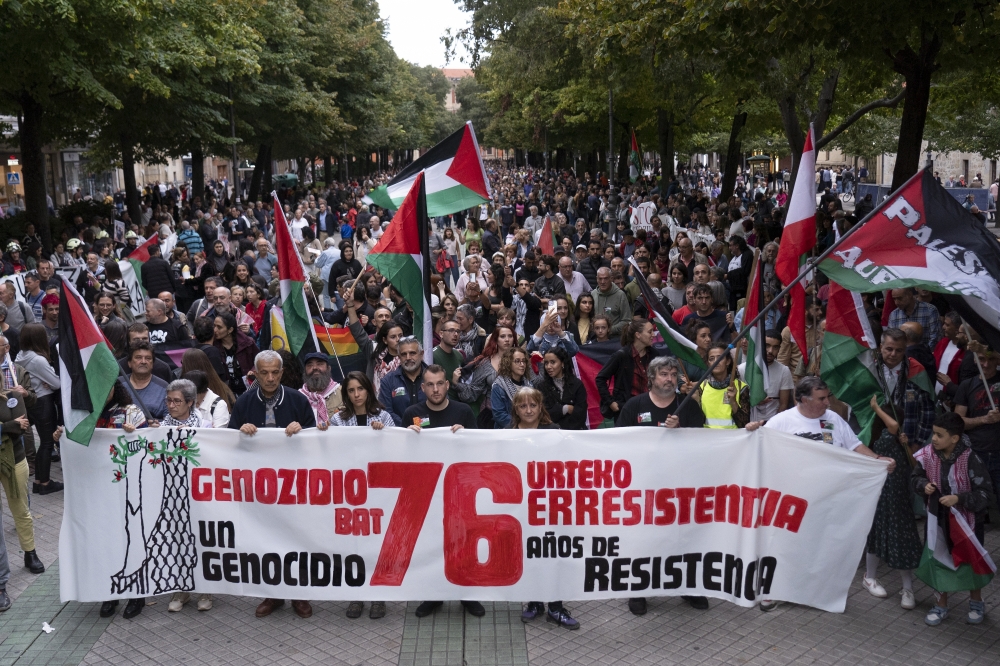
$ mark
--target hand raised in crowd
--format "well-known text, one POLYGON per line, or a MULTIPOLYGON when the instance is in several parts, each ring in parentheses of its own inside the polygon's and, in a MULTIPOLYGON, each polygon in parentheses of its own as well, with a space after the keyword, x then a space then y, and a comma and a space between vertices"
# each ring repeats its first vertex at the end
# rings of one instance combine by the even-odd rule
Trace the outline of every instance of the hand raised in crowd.
POLYGON ((290 437, 298 432, 302 431, 302 426, 297 422, 291 422, 284 430, 286 436, 290 437))

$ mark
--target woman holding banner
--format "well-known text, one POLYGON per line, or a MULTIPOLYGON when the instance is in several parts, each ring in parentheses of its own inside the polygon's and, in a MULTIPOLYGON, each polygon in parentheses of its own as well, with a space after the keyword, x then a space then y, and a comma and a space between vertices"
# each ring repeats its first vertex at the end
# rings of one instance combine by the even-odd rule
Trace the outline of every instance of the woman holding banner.
MULTIPOLYGON (((343 406, 341 410, 330 417, 330 425, 335 427, 368 426, 375 430, 381 430, 396 425, 388 411, 384 409, 376 397, 375 389, 370 379, 361 371, 350 371, 341 386, 343 406)), ((375 601, 370 604, 369 619, 381 619, 386 615, 385 601, 375 601)), ((363 611, 364 601, 351 601, 345 615, 351 619, 359 618, 363 611)))
MULTIPOLYGON (((532 387, 520 387, 513 396, 509 428, 518 430, 559 429, 559 426, 553 423, 545 407, 542 392, 532 387)), ((579 622, 571 616, 560 601, 549 602, 547 614, 543 602, 534 601, 528 603, 521 615, 522 623, 530 622, 543 613, 546 613, 546 621, 555 623, 567 629, 576 630, 580 627, 579 622)))

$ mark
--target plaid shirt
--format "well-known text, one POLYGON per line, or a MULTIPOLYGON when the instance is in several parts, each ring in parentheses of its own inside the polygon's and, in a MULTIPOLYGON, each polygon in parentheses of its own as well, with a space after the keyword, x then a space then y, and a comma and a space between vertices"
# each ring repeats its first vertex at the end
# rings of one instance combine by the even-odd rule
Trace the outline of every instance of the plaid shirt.
POLYGON ((943 336, 940 313, 933 305, 917 300, 912 315, 907 315, 902 308, 895 309, 890 315, 887 327, 898 328, 906 322, 915 322, 921 325, 923 329, 923 341, 931 350, 943 336))
MULTIPOLYGON (((903 363, 895 369, 900 373, 895 388, 892 392, 892 400, 894 404, 903 406, 902 433, 906 435, 911 446, 923 446, 929 442, 933 431, 932 427, 935 417, 935 399, 915 383, 906 379, 906 369, 909 363, 908 359, 904 359, 903 363)), ((887 369, 883 370, 888 374, 893 372, 887 369)))

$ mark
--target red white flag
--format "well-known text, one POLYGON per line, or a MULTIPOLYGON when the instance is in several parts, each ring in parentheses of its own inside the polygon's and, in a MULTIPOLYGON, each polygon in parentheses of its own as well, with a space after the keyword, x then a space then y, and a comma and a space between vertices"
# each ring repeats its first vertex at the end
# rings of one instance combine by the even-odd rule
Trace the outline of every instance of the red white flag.
POLYGON ((805 330, 805 290, 799 279, 801 267, 816 243, 815 151, 813 129, 810 125, 797 172, 794 188, 786 217, 775 267, 775 272, 784 285, 796 283, 791 292, 792 300, 787 322, 793 339, 800 349, 804 362, 808 363, 808 349, 805 330))

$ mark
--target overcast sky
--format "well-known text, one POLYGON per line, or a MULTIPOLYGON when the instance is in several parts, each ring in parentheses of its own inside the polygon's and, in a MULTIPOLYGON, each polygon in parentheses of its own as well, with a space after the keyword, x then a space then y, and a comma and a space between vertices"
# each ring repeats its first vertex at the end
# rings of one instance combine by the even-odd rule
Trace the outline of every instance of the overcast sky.
MULTIPOLYGON (((437 67, 445 67, 445 50, 440 38, 447 28, 451 28, 453 33, 467 25, 467 15, 451 0, 379 0, 380 13, 388 25, 388 38, 398 56, 421 66, 431 65, 437 67)), ((446 66, 457 68, 468 67, 467 63, 453 61, 446 66)), ((464 55, 464 49, 457 54, 464 55)))

